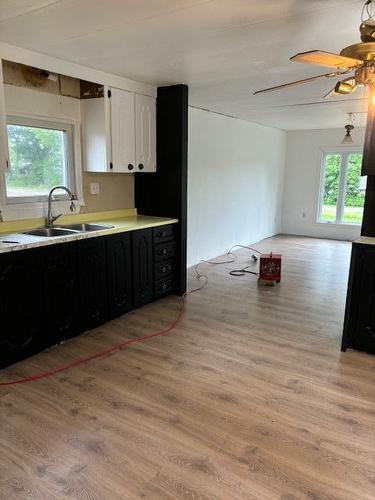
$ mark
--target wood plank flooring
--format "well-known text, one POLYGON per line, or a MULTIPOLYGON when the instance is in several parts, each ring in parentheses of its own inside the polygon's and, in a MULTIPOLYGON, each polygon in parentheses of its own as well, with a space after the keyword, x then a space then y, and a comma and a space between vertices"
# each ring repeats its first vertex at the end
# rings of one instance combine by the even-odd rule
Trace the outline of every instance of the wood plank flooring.
MULTIPOLYGON (((295 237, 280 236, 259 242, 258 249, 283 253, 283 280, 277 287, 257 287, 255 276, 231 277, 227 271, 239 266, 234 264, 208 269, 209 283, 204 290, 189 297, 183 322, 172 334, 130 347, 103 360, 79 367, 44 380, 0 389, 0 498, 5 500, 20 499, 213 499, 289 500, 298 499, 324 499, 371 500, 375 499, 375 356, 351 351, 340 353, 340 346, 350 249, 350 243, 295 237)), ((165 326, 175 318, 178 305, 176 297, 168 297, 118 319, 105 326, 0 372, 1 379, 29 374, 65 363, 76 357, 91 354, 124 339, 142 335, 165 326)), ((249 253, 243 249, 238 252, 240 265, 247 264, 249 253)))

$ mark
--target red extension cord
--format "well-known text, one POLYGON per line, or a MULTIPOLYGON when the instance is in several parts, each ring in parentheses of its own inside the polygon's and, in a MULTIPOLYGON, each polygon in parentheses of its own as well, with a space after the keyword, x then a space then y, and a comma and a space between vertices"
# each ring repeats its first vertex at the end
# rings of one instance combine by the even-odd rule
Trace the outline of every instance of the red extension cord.
POLYGON ((100 352, 84 358, 80 358, 65 365, 28 376, 12 381, 8 381, 0 382, 0 386, 6 386, 19 384, 39 380, 77 366, 106 356, 110 354, 121 350, 131 344, 145 341, 152 338, 168 334, 177 326, 182 319, 185 307, 185 298, 189 295, 202 289, 206 283, 203 284, 203 285, 195 289, 190 290, 180 298, 181 300, 181 308, 175 320, 167 328, 138 338, 127 340, 100 352))
POLYGON ((34 381, 48 377, 72 368, 106 356, 112 353, 119 351, 132 344, 135 343, 143 342, 152 338, 165 335, 171 332, 180 322, 183 316, 185 308, 185 300, 187 296, 201 290, 207 285, 208 281, 207 275, 201 274, 198 270, 198 266, 203 263, 209 264, 210 266, 215 265, 234 263, 237 257, 231 251, 237 247, 245 248, 260 253, 257 249, 242 245, 236 245, 229 250, 226 254, 226 256, 231 256, 231 260, 219 261, 206 261, 202 260, 195 267, 196 280, 200 281, 203 277, 205 281, 199 287, 189 290, 180 298, 181 302, 181 308, 175 320, 167 327, 162 330, 137 338, 127 340, 100 352, 87 357, 77 359, 67 364, 15 380, 11 381, 0 381, 0 386, 9 386, 34 381))

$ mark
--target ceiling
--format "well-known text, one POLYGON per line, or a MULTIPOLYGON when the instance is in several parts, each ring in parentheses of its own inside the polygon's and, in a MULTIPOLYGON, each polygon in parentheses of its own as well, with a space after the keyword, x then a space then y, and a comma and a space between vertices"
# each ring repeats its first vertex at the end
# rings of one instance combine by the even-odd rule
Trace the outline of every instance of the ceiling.
POLYGON ((322 96, 335 85, 335 79, 324 79, 270 94, 253 96, 254 90, 326 72, 326 68, 312 67, 289 61, 289 57, 295 53, 315 49, 339 52, 341 48, 359 41, 358 27, 363 0, 104 0, 0 0, 0 41, 37 51, 108 72, 156 85, 187 83, 190 88, 190 104, 196 106, 262 124, 289 130, 339 127, 343 126, 348 112, 360 112, 356 117, 357 126, 365 122, 365 102, 358 93, 338 101, 321 104, 322 96))

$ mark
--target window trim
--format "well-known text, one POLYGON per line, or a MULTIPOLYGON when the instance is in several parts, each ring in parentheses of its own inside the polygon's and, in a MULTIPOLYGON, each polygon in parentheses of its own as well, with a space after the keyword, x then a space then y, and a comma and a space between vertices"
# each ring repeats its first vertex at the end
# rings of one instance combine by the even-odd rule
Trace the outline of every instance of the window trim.
MULTIPOLYGON (((66 156, 65 160, 66 164, 66 185, 74 194, 76 191, 77 181, 76 183, 74 140, 74 125, 70 123, 65 123, 61 121, 24 117, 12 115, 7 115, 6 125, 16 125, 30 127, 42 128, 61 131, 65 132, 64 140, 66 156)), ((6 174, 4 173, 2 177, 3 179, 2 185, 3 193, 3 197, 5 205, 14 205, 32 203, 45 202, 48 198, 47 194, 42 196, 38 195, 32 196, 14 197, 8 196, 6 185, 6 174)), ((67 196, 57 194, 54 198, 57 200, 63 200, 67 196)))
POLYGON ((340 147, 320 148, 320 165, 318 183, 318 192, 315 216, 315 223, 321 225, 321 224, 336 227, 360 227, 361 224, 345 222, 338 222, 343 215, 344 205, 345 187, 347 175, 347 159, 350 154, 363 154, 363 148, 359 146, 347 145, 349 146, 340 145, 340 147), (323 182, 325 171, 325 157, 329 154, 340 154, 342 158, 342 162, 341 165, 345 164, 346 168, 340 170, 339 189, 336 213, 336 218, 334 222, 324 221, 320 219, 323 202, 324 192, 323 182))
MULTIPOLYGON (((15 112, 6 116, 8 118, 13 118, 18 121, 23 120, 29 120, 35 122, 51 123, 59 125, 57 127, 66 126, 71 127, 74 148, 73 149, 74 161, 73 161, 75 185, 75 190, 74 194, 78 197, 75 203, 78 213, 85 204, 83 195, 82 168, 81 128, 81 121, 67 117, 61 117, 31 114, 15 112)), ((0 220, 8 221, 8 220, 31 219, 46 217, 48 205, 48 200, 47 196, 41 201, 34 200, 31 202, 21 203, 17 200, 16 204, 7 202, 6 197, 5 172, 0 172, 0 220)), ((63 195, 58 197, 54 204, 54 208, 56 212, 69 213, 70 201, 63 195)))

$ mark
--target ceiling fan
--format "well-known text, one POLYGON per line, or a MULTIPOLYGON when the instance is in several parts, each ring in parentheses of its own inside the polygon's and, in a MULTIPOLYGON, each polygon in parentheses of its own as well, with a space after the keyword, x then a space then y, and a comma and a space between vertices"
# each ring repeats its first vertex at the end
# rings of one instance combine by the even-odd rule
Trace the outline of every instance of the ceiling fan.
POLYGON ((375 0, 366 0, 362 10, 360 29, 361 38, 361 42, 347 47, 343 48, 339 54, 319 50, 315 50, 299 53, 290 58, 291 61, 305 63, 335 69, 333 71, 288 83, 256 91, 254 95, 271 92, 282 89, 323 78, 330 78, 348 75, 347 77, 337 82, 334 88, 323 97, 329 97, 352 94, 359 86, 365 86, 375 90, 375 0))

